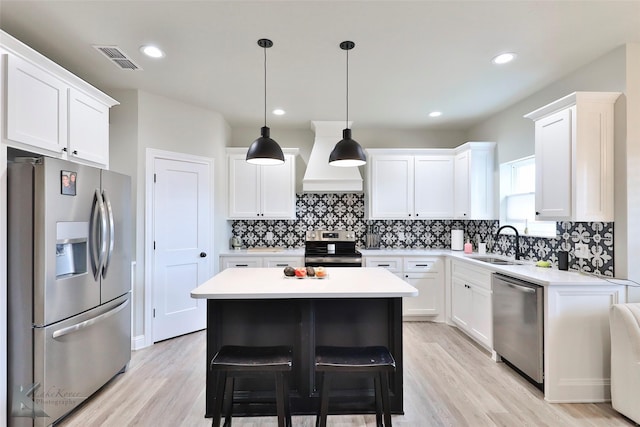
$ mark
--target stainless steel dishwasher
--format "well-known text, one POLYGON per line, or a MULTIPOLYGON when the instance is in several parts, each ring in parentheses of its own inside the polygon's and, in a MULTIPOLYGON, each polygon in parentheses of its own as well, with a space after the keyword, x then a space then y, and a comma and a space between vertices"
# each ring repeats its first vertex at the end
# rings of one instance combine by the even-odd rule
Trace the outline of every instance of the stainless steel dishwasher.
POLYGON ((498 355, 537 383, 542 384, 544 380, 543 359, 543 287, 494 272, 492 281, 493 289, 493 311, 494 349, 498 355))

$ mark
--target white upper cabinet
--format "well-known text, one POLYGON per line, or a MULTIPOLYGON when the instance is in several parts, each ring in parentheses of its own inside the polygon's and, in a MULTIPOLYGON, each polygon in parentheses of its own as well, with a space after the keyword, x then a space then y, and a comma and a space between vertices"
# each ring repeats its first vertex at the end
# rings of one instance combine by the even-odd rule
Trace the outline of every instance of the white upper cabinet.
POLYGON ((614 183, 614 103, 621 93, 613 92, 576 92, 523 116, 535 120, 536 190, 536 211, 537 219, 563 221, 613 221, 614 217, 613 187, 614 183))
POLYGON ((433 154, 419 154, 419 149, 408 152, 404 150, 375 150, 368 150, 370 158, 368 167, 367 192, 367 217, 371 219, 417 219, 450 218, 453 214, 453 157, 449 150, 422 150, 433 154))
POLYGON ((2 37, 0 47, 2 66, 6 66, 7 75, 3 85, 4 101, 6 106, 5 125, 6 131, 2 136, 4 142, 9 145, 27 151, 100 167, 108 168, 109 158, 109 108, 118 103, 111 98, 4 32, 0 31, 2 37))
POLYGON ((285 163, 281 165, 262 166, 246 163, 246 148, 228 150, 228 192, 229 208, 228 217, 232 219, 295 219, 295 154, 296 150, 283 150, 285 154, 285 163))
POLYGON ((100 164, 107 165, 109 156, 109 107, 106 105, 74 89, 69 89, 69 132, 68 155, 72 158, 77 158, 100 164))
POLYGON ((26 144, 56 153, 61 154, 67 149, 68 136, 67 129, 67 98, 68 94, 67 85, 62 81, 49 73, 34 65, 13 55, 7 55, 7 127, 7 136, 9 140, 26 144))
POLYGON ((454 158, 450 155, 432 155, 430 156, 417 156, 414 163, 415 193, 414 206, 416 218, 423 219, 435 219, 450 218, 453 216, 454 202, 454 158))
POLYGON ((454 182, 454 218, 458 219, 479 220, 488 220, 495 219, 494 210, 494 172, 495 142, 468 142, 456 148, 454 182))
POLYGON ((369 217, 373 219, 411 219, 414 214, 414 196, 413 192, 414 178, 414 165, 413 156, 389 155, 370 155, 368 203, 369 207, 369 217))

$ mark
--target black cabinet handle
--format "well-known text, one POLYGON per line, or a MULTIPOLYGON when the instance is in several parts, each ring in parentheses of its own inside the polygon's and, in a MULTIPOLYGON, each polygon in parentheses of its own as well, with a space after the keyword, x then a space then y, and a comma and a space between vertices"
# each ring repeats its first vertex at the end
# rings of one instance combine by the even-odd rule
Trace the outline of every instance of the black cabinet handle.
POLYGON ((67 152, 67 148, 65 147, 63 148, 62 149, 63 152, 67 152))
POLYGON ((276 264, 277 267, 285 267, 289 266, 289 265, 285 263, 286 264, 276 264))
POLYGON ((391 265, 389 264, 378 264, 379 267, 388 267, 391 265))
POLYGON ((417 267, 427 267, 430 265, 428 264, 416 264, 417 267))
POLYGON ((540 215, 540 212, 535 212, 536 215, 540 215))
POLYGON ((205 252, 201 252, 199 256, 202 258, 206 257, 207 255, 207 253, 205 252))
POLYGON ((78 151, 77 150, 73 150, 72 154, 75 155, 79 154, 78 153, 78 151))
POLYGON ((234 266, 239 267, 248 267, 248 264, 237 264, 234 266))

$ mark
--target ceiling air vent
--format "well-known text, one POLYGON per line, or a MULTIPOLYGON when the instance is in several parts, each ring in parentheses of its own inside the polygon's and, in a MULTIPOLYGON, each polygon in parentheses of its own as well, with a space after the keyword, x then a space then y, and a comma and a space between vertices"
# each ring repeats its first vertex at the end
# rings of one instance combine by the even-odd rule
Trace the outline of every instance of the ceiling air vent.
POLYGON ((117 46, 100 46, 94 45, 93 47, 103 54, 105 56, 115 65, 120 69, 131 70, 142 70, 142 68, 138 65, 130 58, 117 46))

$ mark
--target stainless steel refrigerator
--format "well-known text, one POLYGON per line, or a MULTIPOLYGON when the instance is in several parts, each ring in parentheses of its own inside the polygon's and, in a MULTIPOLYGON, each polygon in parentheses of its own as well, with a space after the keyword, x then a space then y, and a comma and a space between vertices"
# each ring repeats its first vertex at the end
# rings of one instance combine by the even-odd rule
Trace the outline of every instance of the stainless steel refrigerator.
POLYGON ((36 159, 15 159, 8 164, 8 331, 9 426, 48 426, 67 414, 125 368, 131 356, 131 255, 132 251, 131 184, 128 176, 43 156, 36 159))

